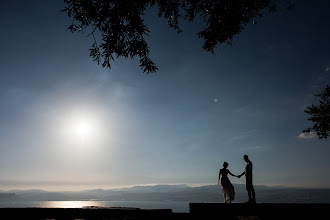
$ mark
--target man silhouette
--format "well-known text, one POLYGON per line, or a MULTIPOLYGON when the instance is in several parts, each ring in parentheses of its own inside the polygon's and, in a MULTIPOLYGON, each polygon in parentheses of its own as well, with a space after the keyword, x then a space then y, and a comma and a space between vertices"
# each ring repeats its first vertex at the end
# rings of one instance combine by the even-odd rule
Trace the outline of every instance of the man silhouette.
POLYGON ((246 188, 248 192, 249 200, 247 203, 256 203, 254 187, 253 186, 252 177, 253 177, 252 173, 253 167, 252 163, 249 159, 247 155, 244 155, 243 158, 246 162, 247 163, 245 169, 245 171, 240 175, 236 177, 240 178, 240 177, 245 174, 246 178, 246 188))

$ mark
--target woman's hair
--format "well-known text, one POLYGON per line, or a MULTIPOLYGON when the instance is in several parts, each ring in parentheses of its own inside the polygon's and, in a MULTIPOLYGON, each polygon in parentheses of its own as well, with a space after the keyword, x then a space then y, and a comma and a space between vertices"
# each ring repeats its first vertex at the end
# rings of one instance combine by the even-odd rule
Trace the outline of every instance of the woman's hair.
POLYGON ((224 162, 223 165, 223 167, 227 168, 229 164, 226 162, 224 162))

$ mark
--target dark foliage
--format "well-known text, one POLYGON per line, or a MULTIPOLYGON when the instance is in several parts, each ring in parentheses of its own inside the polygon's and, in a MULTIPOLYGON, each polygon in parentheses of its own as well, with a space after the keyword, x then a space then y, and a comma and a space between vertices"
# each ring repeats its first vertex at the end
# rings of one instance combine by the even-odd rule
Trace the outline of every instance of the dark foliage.
POLYGON ((239 34, 248 23, 256 23, 255 19, 262 16, 265 8, 271 12, 275 12, 278 5, 285 5, 290 11, 293 7, 289 0, 135 0, 64 0, 66 5, 64 11, 68 16, 72 18, 72 23, 68 29, 72 32, 82 32, 87 29, 94 39, 94 42, 90 51, 90 55, 96 61, 104 67, 111 67, 110 63, 114 58, 122 57, 129 58, 139 57, 140 66, 143 71, 149 73, 158 71, 156 66, 149 56, 150 50, 145 38, 150 31, 144 23, 143 16, 145 11, 153 6, 158 6, 158 16, 166 19, 170 28, 177 30, 180 34, 179 20, 182 19, 192 22, 197 15, 202 18, 204 23, 203 30, 196 34, 204 40, 203 49, 210 52, 214 53, 214 49, 220 44, 231 44, 234 36, 239 34))
POLYGON ((312 104, 312 106, 308 106, 305 112, 311 116, 311 117, 307 119, 311 121, 315 124, 311 127, 310 127, 303 131, 304 132, 311 133, 309 132, 315 131, 319 138, 322 139, 322 138, 326 139, 330 134, 330 86, 327 85, 323 92, 319 94, 315 94, 315 96, 320 97, 319 104, 318 106, 312 104))

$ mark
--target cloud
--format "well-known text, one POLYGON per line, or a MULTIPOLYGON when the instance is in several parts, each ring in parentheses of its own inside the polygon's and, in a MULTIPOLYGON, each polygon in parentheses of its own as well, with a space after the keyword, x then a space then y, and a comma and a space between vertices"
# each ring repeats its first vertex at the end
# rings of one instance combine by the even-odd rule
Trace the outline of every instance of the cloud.
POLYGON ((308 133, 302 133, 298 136, 297 137, 297 138, 304 139, 311 139, 316 137, 317 136, 316 132, 312 132, 308 133))
POLYGON ((267 148, 262 146, 256 145, 256 146, 252 146, 240 148, 240 150, 245 151, 251 151, 264 150, 267 148))
POLYGON ((242 106, 234 110, 234 113, 241 115, 245 117, 259 117, 257 116, 261 115, 260 108, 258 105, 253 105, 249 104, 249 105, 242 106))
POLYGON ((232 136, 232 140, 237 141, 235 140, 239 140, 246 139, 252 137, 256 135, 257 131, 256 129, 252 129, 250 130, 249 130, 233 137, 232 136))
POLYGON ((330 68, 330 65, 328 65, 325 70, 325 72, 329 72, 330 68))

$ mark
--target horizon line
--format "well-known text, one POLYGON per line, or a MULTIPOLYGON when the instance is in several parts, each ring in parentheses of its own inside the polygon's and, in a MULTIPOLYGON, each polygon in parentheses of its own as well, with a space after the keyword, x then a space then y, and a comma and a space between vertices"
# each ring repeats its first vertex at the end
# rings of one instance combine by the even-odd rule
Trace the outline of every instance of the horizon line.
MULTIPOLYGON (((42 187, 38 188, 34 187, 28 188, 27 187, 21 188, 21 187, 9 189, 4 189, 0 188, 0 194, 1 192, 22 191, 31 191, 36 190, 34 191, 55 192, 79 192, 95 190, 115 190, 128 189, 140 186, 140 187, 165 186, 179 186, 186 185, 187 187, 194 188, 209 186, 215 186, 219 184, 190 184, 180 183, 178 184, 143 184, 129 185, 117 186, 109 188, 97 187, 97 186, 89 188, 82 188, 77 190, 71 189, 60 189, 63 188, 70 188, 68 187, 59 187, 59 189, 55 189, 53 187, 42 187), (53 189, 45 189, 47 188, 53 188, 53 189)), ((258 184, 254 184, 255 187, 259 187, 280 188, 301 189, 328 189, 330 190, 329 186, 322 187, 318 186, 300 186, 284 185, 258 184)), ((233 183, 234 187, 236 185, 246 185, 243 183, 233 183)))

